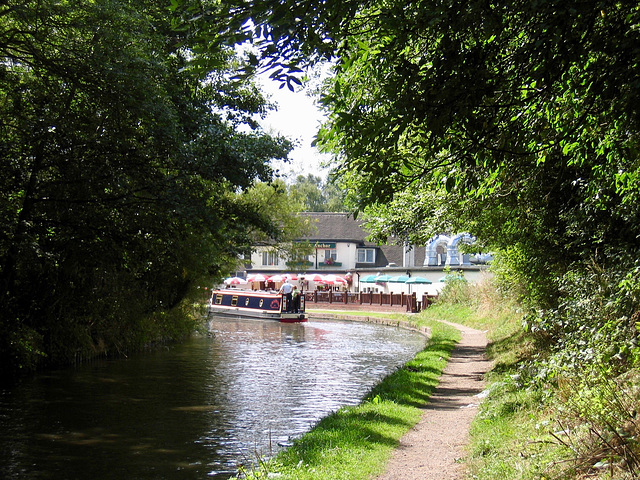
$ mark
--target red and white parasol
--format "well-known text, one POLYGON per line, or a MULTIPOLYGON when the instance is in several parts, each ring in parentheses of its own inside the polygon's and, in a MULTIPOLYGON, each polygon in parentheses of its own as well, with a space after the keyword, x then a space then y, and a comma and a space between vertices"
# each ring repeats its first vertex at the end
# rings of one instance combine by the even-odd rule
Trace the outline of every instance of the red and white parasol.
POLYGON ((251 274, 247 276, 247 281, 250 282, 263 282, 267 280, 267 279, 268 278, 261 274, 251 274))
POLYGON ((245 284, 249 283, 245 279, 238 277, 229 277, 224 280, 224 283, 228 285, 234 285, 245 284))
POLYGON ((347 279, 341 276, 332 274, 329 274, 324 276, 324 283, 335 285, 336 284, 347 285, 348 283, 347 279))
POLYGON ((307 281, 320 282, 324 281, 325 277, 323 275, 319 274, 306 274, 302 277, 307 281))
POLYGON ((273 275, 274 276, 270 276, 268 279, 269 282, 278 283, 284 282, 287 279, 286 276, 282 275, 273 275))

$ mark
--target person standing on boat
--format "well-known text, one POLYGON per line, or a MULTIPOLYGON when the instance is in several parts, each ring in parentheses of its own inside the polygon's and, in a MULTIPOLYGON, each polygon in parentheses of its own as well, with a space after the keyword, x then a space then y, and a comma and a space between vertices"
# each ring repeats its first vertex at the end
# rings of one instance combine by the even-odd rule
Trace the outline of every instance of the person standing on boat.
POLYGON ((294 313, 299 313, 300 305, 300 292, 294 284, 292 292, 292 308, 294 313))
POLYGON ((286 300, 285 309, 287 312, 291 311, 292 301, 292 296, 293 286, 289 282, 287 278, 280 288, 278 293, 283 294, 286 300))

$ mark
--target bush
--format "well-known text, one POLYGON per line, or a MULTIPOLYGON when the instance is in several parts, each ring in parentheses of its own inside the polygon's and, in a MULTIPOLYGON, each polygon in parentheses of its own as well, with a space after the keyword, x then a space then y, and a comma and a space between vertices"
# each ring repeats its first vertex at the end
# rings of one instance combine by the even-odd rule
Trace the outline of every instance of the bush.
POLYGON ((469 303, 470 299, 470 290, 469 285, 462 271, 453 273, 447 270, 444 280, 445 286, 439 293, 437 301, 447 304, 462 304, 469 303))
MULTIPOLYGON (((604 268, 595 264, 574 268, 558 278, 559 292, 556 305, 527 315, 524 323, 525 329, 489 346, 496 366, 490 375, 495 381, 475 424, 473 452, 469 460, 472 469, 479 479, 495 478, 499 470, 508 478, 561 480, 590 478, 627 480, 640 477, 640 371, 638 367, 638 333, 640 286, 638 263, 617 259, 616 268, 604 268), (533 342, 533 348, 522 348, 526 342, 533 342), (491 439, 491 450, 487 450, 487 439, 491 439), (509 349, 515 352, 509 357, 509 349)), ((501 327, 497 320, 489 327, 492 333, 501 327)), ((490 299, 492 294, 488 291, 482 295, 490 299)))
POLYGON ((533 334, 539 344, 542 354, 538 359, 538 364, 544 364, 545 382, 556 376, 573 377, 582 377, 589 366, 597 370, 603 369, 615 377, 635 365, 638 354, 638 331, 636 324, 639 314, 637 303, 629 300, 633 297, 629 290, 635 288, 635 283, 628 281, 624 284, 625 274, 619 271, 606 271, 593 264, 587 269, 571 271, 564 275, 561 281, 559 290, 561 299, 557 308, 547 310, 527 319, 526 326, 533 334))
POLYGON ((640 445, 638 441, 640 433, 640 420, 638 416, 638 402, 640 391, 640 372, 633 370, 615 378, 609 377, 608 372, 601 370, 590 372, 581 379, 577 378, 562 380, 558 389, 557 420, 558 430, 552 434, 553 438, 569 452, 568 458, 561 462, 577 475, 596 475, 600 472, 610 478, 622 479, 640 478, 640 445))

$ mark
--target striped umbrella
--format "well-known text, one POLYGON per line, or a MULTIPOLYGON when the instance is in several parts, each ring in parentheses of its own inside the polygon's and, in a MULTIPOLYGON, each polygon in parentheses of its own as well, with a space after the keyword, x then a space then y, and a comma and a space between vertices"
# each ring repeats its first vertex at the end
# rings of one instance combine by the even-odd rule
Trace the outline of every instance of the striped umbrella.
POLYGON ((261 274, 251 274, 247 276, 247 281, 250 282, 263 282, 267 280, 267 279, 268 278, 261 274))
POLYGON ((341 284, 345 285, 349 283, 348 282, 344 277, 338 275, 330 274, 329 275, 325 275, 324 278, 323 282, 329 284, 341 284))
POLYGON ((391 278, 391 276, 387 275, 379 275, 374 278, 375 282, 389 282, 389 281, 391 278))
POLYGON ((414 277, 412 277, 408 279, 405 283, 410 284, 431 284, 432 282, 424 277, 418 276, 414 277))
POLYGON ((391 277, 388 281, 394 283, 405 283, 411 277, 404 275, 398 275, 400 276, 395 276, 391 277))
POLYGON ((245 279, 238 277, 229 277, 224 280, 224 284, 230 285, 247 284, 248 283, 245 279))
POLYGON ((319 274, 315 273, 317 274, 305 274, 303 277, 304 279, 309 281, 320 282, 324 281, 324 275, 319 274))
POLYGON ((360 283, 375 283, 375 281, 376 275, 369 275, 360 279, 360 283))

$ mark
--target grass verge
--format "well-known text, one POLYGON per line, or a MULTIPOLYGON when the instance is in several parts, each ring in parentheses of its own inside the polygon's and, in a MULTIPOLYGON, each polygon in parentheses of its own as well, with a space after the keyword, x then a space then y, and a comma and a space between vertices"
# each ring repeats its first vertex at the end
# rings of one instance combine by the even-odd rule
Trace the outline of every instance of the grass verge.
MULTIPOLYGON (((258 466, 247 471, 241 471, 239 477, 255 480, 275 477, 285 480, 347 480, 365 480, 383 472, 387 461, 403 435, 419 421, 424 406, 435 389, 439 378, 460 335, 456 329, 418 315, 409 319, 417 326, 430 327, 432 335, 425 349, 420 352, 409 362, 387 377, 370 392, 360 405, 353 407, 345 407, 323 419, 309 432, 295 441, 293 445, 270 460, 260 462, 258 466)), ((359 312, 370 317, 370 313, 359 312)))
POLYGON ((440 304, 430 314, 475 328, 486 331, 489 342, 487 352, 494 365, 488 375, 486 396, 472 424, 465 462, 468 480, 494 480, 498 478, 513 480, 530 480, 623 479, 632 478, 613 471, 610 461, 599 462, 605 467, 599 471, 592 469, 585 475, 578 471, 579 462, 576 439, 583 437, 584 421, 571 423, 560 416, 560 404, 570 405, 571 394, 564 396, 550 385, 529 385, 521 378, 523 364, 533 357, 536 350, 532 337, 522 329, 522 316, 517 306, 488 288, 483 291, 481 286, 461 304, 440 304))
MULTIPOLYGON (((516 305, 487 283, 469 288, 465 285, 452 285, 452 294, 421 314, 420 323, 424 324, 435 319, 448 320, 487 332, 489 343, 487 352, 495 365, 488 376, 487 395, 471 427, 471 438, 464 461, 468 480, 494 480, 499 477, 514 480, 627 480, 640 478, 640 374, 637 349, 626 354, 628 370, 616 371, 606 362, 594 362, 590 365, 580 364, 578 369, 560 368, 559 358, 566 358, 567 348, 574 348, 567 353, 584 355, 585 345, 590 344, 589 352, 600 345, 578 338, 579 342, 565 342, 564 356, 556 356, 541 343, 534 344, 535 335, 522 329, 522 314, 516 305)), ((578 315, 574 315, 569 323, 582 325, 585 321, 578 315)), ((326 478, 364 478, 355 476, 326 474, 326 478)), ((599 303, 591 300, 579 304, 588 307, 599 303)), ((614 346, 612 341, 603 342, 603 349, 614 346)), ((598 321, 602 312, 589 313, 598 321)), ((629 337, 627 348, 636 348, 629 337)), ((640 326, 634 313, 635 329, 640 326)), ((585 328, 587 336, 594 330, 585 328)))
POLYGON ((438 304, 427 314, 487 332, 488 345, 487 353, 493 362, 493 367, 487 376, 487 396, 472 424, 465 462, 467 469, 467 478, 475 480, 494 480, 499 477, 514 480, 548 479, 551 472, 548 467, 554 463, 554 458, 560 458, 559 446, 550 433, 553 424, 552 413, 546 410, 542 397, 544 392, 538 390, 521 388, 518 378, 518 367, 521 360, 530 356, 534 347, 532 341, 523 331, 521 324, 521 315, 516 306, 490 289, 482 290, 482 286, 461 303, 447 304, 438 304))

